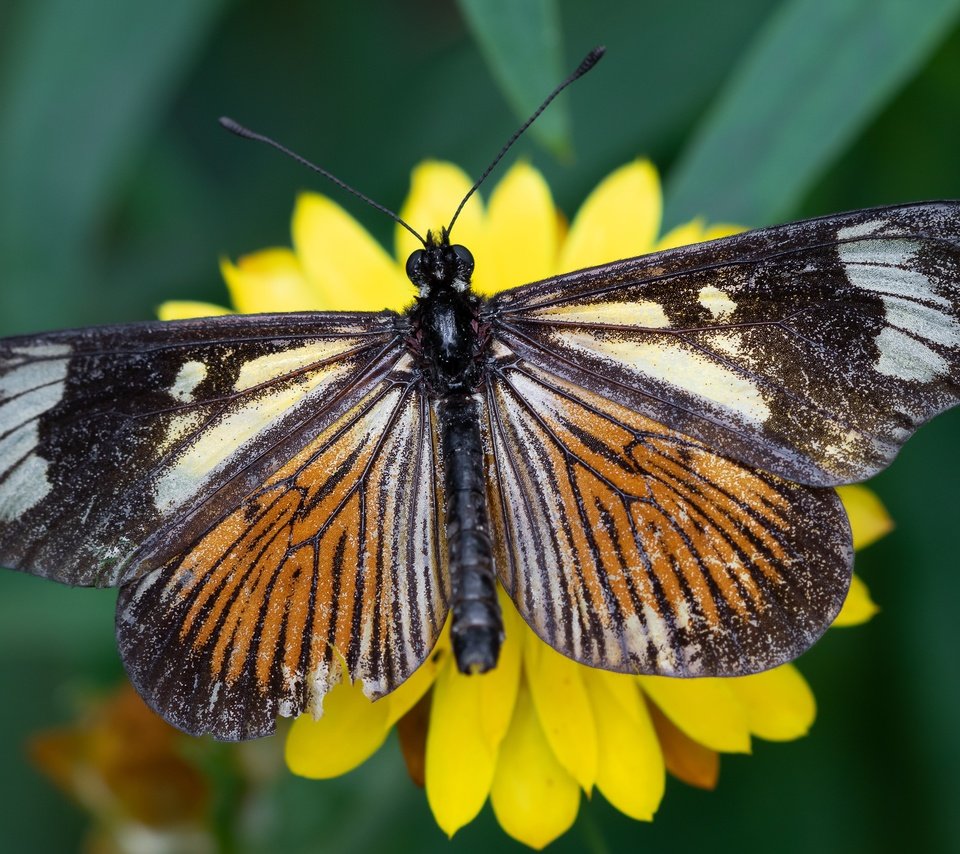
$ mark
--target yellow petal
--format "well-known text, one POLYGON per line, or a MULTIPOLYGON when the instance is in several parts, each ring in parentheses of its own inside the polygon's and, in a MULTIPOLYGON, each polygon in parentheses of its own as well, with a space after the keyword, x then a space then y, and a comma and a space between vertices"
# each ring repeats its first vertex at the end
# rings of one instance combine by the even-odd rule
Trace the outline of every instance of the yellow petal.
POLYGON ((708 226, 704 229, 704 233, 700 242, 708 241, 741 233, 747 230, 744 226, 726 223, 719 223, 708 226))
MULTIPOLYGON (((428 229, 437 232, 448 225, 461 201, 473 183, 463 170, 452 164, 439 161, 425 161, 412 170, 410 191, 399 215, 425 238, 428 229)), ((453 241, 467 246, 474 256, 477 267, 474 278, 474 284, 483 277, 485 241, 485 224, 483 208, 479 195, 475 193, 467 203, 456 222, 453 234, 453 241)), ((395 233, 396 256, 401 266, 405 264, 409 254, 421 246, 405 228, 397 226, 395 233)))
POLYGON ((510 726, 502 745, 491 790, 491 803, 498 822, 509 835, 528 846, 539 850, 564 833, 572 826, 578 811, 580 795, 576 781, 559 764, 542 730, 528 692, 521 688, 510 726))
POLYGON ((555 651, 538 638, 530 638, 525 646, 525 670, 534 706, 545 737, 558 761, 577 781, 584 790, 590 792, 596 780, 598 755, 596 726, 589 697, 581 675, 582 666, 555 651))
POLYGON ((159 306, 156 312, 159 320, 166 321, 227 315, 233 313, 231 310, 215 304, 200 301, 180 300, 166 301, 159 306))
POLYGON ((864 548, 892 531, 894 524, 886 509, 876 494, 867 487, 858 484, 837 487, 837 491, 850 520, 853 537, 853 547, 858 550, 864 548))
MULTIPOLYGON (((632 677, 590 669, 582 673, 588 692, 591 696, 591 705, 595 712, 596 707, 593 703, 592 686, 595 681, 590 679, 602 673, 616 678, 602 679, 603 694, 617 704, 622 714, 627 716, 631 725, 641 725, 648 716, 642 694, 638 692, 638 685, 632 677)), ((595 718, 599 727, 599 719, 595 718)))
POLYGON ((409 711, 420 700, 433 684, 441 667, 447 663, 450 655, 449 644, 438 643, 426 661, 404 682, 382 700, 389 705, 387 723, 388 727, 393 725, 409 711))
POLYGON ((652 723, 635 681, 634 677, 585 668, 583 676, 590 697, 598 735, 598 762, 597 787, 614 807, 629 816, 641 820, 651 820, 663 796, 665 781, 664 761, 652 723))
POLYGON ((520 673, 523 654, 523 638, 529 631, 506 593, 498 586, 498 597, 504 622, 505 639, 496 667, 484 675, 471 677, 480 683, 480 693, 482 731, 492 749, 496 749, 506 734, 512 716, 520 681, 520 673))
POLYGON ((295 720, 288 734, 285 747, 286 764, 294 774, 315 779, 326 779, 341 775, 360 765, 380 747, 388 734, 387 719, 388 708, 385 702, 372 702, 363 694, 361 683, 350 684, 344 681, 334 687, 324 698, 322 717, 315 721, 310 715, 302 715, 295 720))
POLYGON ((452 661, 441 669, 434 686, 429 729, 427 737, 425 782, 428 802, 438 826, 450 836, 477 816, 488 796, 495 768, 496 754, 483 731, 481 708, 481 691, 482 677, 460 675, 452 661))
POLYGON ((379 311, 386 308, 401 310, 412 301, 415 292, 403 272, 385 250, 342 208, 327 197, 314 193, 302 193, 297 201, 292 222, 293 242, 306 276, 321 300, 323 310, 366 311, 379 311))
POLYGON ((661 221, 662 203, 659 177, 651 162, 644 160, 637 160, 618 169, 600 183, 587 199, 575 217, 562 250, 558 268, 565 271, 603 264, 647 253, 653 249, 661 221))
POLYGON ((653 701, 678 728, 694 740, 716 751, 746 753, 750 751, 750 735, 744 710, 734 694, 727 679, 711 678, 682 679, 655 676, 638 677, 642 688, 653 701))
POLYGON ((655 250, 662 250, 699 243, 704 240, 705 227, 702 218, 697 218, 691 221, 675 227, 656 242, 655 250))
POLYGON ((816 705, 814 696, 805 679, 793 665, 787 664, 764 672, 728 680, 733 691, 743 706, 749 728, 754 735, 767 740, 782 741, 795 739, 807 734, 816 716, 816 705))
POLYGON ((543 279, 554 273, 557 258, 558 234, 556 213, 549 187, 541 173, 527 163, 518 162, 507 173, 494 189, 488 204, 486 254, 484 258, 484 268, 475 278, 474 289, 486 295, 511 287, 543 279))
POLYGON ((320 310, 324 307, 318 295, 310 286, 295 255, 290 249, 277 248, 265 250, 240 258, 236 265, 225 259, 221 260, 221 270, 235 307, 239 313, 260 313, 320 310))
POLYGON ((873 602, 866 584, 855 574, 851 581, 851 585, 841 610, 832 624, 833 627, 845 627, 863 624, 869 620, 879 611, 879 607, 873 602))

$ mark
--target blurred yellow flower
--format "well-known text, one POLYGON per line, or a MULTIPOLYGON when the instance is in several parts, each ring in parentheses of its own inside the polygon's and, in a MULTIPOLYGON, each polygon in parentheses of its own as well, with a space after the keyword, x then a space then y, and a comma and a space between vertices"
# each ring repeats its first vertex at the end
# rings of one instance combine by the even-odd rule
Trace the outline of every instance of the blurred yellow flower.
MULTIPOLYGON (((752 737, 784 741, 805 735, 815 718, 815 701, 807 683, 792 664, 743 678, 682 680, 611 673, 582 666, 552 650, 527 627, 506 595, 501 595, 507 637, 496 669, 480 677, 459 674, 445 633, 428 661, 399 690, 372 704, 356 685, 340 684, 327 695, 321 720, 303 716, 293 723, 286 742, 286 762, 293 773, 312 778, 333 778, 357 766, 377 750, 395 725, 411 777, 423 785, 437 823, 449 836, 476 817, 488 798, 504 831, 530 847, 541 848, 568 830, 576 818, 582 793, 597 790, 618 810, 636 819, 652 820, 663 795, 666 771, 692 785, 710 789, 717 783, 720 753, 749 753, 752 737)), ((525 163, 516 164, 495 187, 486 208, 475 194, 457 220, 456 241, 470 247, 477 261, 473 287, 482 295, 570 270, 735 233, 739 228, 690 222, 659 237, 662 206, 659 177, 651 163, 639 159, 616 170, 593 191, 567 230, 541 174, 525 163)), ((414 294, 403 272, 406 257, 419 244, 399 226, 393 258, 336 204, 321 195, 305 194, 298 199, 293 219, 293 247, 268 249, 221 265, 235 309, 241 312, 404 308, 414 294)), ((420 230, 444 224, 472 183, 460 169, 447 163, 427 162, 414 169, 411 190, 400 215, 420 230)), ((859 547, 889 531, 890 521, 874 494, 859 486, 841 490, 859 547)), ((837 625, 864 622, 876 611, 863 582, 856 578, 837 625)), ((166 303, 159 314, 165 319, 225 312, 224 308, 193 303, 166 303)))

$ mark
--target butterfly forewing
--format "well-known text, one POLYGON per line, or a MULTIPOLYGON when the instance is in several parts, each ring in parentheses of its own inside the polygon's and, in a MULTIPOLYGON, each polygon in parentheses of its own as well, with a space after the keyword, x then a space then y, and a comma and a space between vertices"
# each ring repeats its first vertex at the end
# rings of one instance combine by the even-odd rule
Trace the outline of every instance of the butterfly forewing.
POLYGON ((400 354, 390 317, 371 315, 329 315, 319 325, 315 315, 210 318, 176 323, 153 323, 48 334, 0 341, 0 564, 75 584, 117 584, 132 569, 139 572, 152 551, 163 552, 171 538, 169 530, 202 513, 206 502, 222 507, 269 469, 282 437, 297 450, 310 440, 310 429, 354 391, 358 379, 393 350, 395 360, 400 354))
POLYGON ((550 645, 582 663, 620 671, 681 676, 735 675, 760 671, 798 656, 820 636, 840 609, 849 584, 852 561, 849 528, 835 491, 793 484, 719 455, 700 443, 549 372, 503 353, 487 388, 488 421, 486 431, 492 470, 489 485, 500 578, 529 624, 550 645))
POLYGON ((923 422, 960 399, 960 207, 953 202, 864 211, 791 224, 594 268, 503 293, 492 300, 487 311, 501 340, 513 351, 571 381, 700 440, 730 456, 788 478, 819 485, 862 480, 888 464, 907 437, 923 422))

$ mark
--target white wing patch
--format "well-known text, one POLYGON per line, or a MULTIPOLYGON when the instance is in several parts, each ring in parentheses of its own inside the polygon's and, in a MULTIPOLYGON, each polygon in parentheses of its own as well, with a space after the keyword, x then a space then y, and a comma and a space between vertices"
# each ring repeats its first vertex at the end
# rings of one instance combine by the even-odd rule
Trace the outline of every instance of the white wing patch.
POLYGON ((721 290, 713 286, 706 286, 699 291, 698 302, 711 313, 712 319, 720 321, 724 320, 731 315, 736 308, 736 302, 721 290))
POLYGON ((40 417, 59 403, 63 397, 69 361, 70 346, 53 344, 13 349, 15 361, 0 366, 6 369, 0 380, 0 442, 0 521, 10 522, 37 505, 49 494, 51 487, 48 475, 49 463, 34 453, 40 439, 39 430, 40 417), (16 362, 16 356, 23 356, 23 364, 16 362))
POLYGON ((235 391, 243 391, 343 354, 359 344, 358 340, 351 338, 341 338, 334 340, 321 340, 299 347, 270 354, 253 359, 242 366, 235 384, 235 391))
POLYGON ((671 324, 662 306, 656 302, 643 300, 628 302, 618 302, 608 301, 592 304, 579 304, 554 306, 530 313, 535 317, 544 317, 563 322, 628 326, 634 328, 669 328, 671 324))
POLYGON ((898 329, 891 327, 886 327, 877 338, 876 342, 881 354, 875 366, 879 373, 905 380, 928 382, 936 377, 949 371, 949 364, 943 357, 913 337, 898 329))
POLYGON ((193 399, 194 392, 207 375, 207 367, 203 362, 195 361, 187 361, 181 367, 169 392, 178 401, 188 403, 193 399))
MULTIPOLYGON (((960 325, 949 313, 951 302, 937 292, 936 283, 917 269, 916 246, 908 241, 859 241, 840 245, 838 252, 847 277, 854 286, 879 294, 883 302, 887 325, 876 338, 880 354, 875 366, 878 373, 909 381, 928 382, 949 372, 949 361, 926 343, 955 347, 960 340, 960 325)), ((856 237, 869 232, 857 232, 856 237)))
POLYGON ((770 417, 771 411, 758 385, 739 373, 719 363, 678 340, 647 341, 599 335, 587 330, 563 329, 554 333, 559 346, 571 348, 592 356, 598 356, 618 368, 642 378, 651 379, 680 388, 689 393, 733 413, 745 422, 762 424, 770 417))
MULTIPOLYGON (((165 514, 190 499, 233 458, 261 434, 275 425, 320 386, 328 383, 352 369, 347 361, 302 375, 294 384, 285 383, 278 387, 267 387, 259 392, 239 399, 239 403, 195 437, 178 455, 170 467, 157 479, 154 490, 154 503, 158 510, 165 514)), ((312 348, 312 357, 295 360, 298 366, 318 362, 317 348, 312 348)), ((261 378, 266 377, 265 361, 254 371, 261 378)), ((182 433, 190 424, 178 424, 176 430, 182 433)), ((282 361, 278 359, 269 363, 275 368, 282 361)))
POLYGON ((888 222, 884 220, 870 220, 865 222, 843 227, 837 233, 838 239, 845 240, 874 234, 887 226, 888 222))
POLYGON ((4 478, 0 486, 0 521, 11 522, 42 501, 49 493, 51 486, 48 476, 48 462, 32 453, 11 469, 0 471, 0 477, 4 478))
MULTIPOLYGON (((187 361, 182 366, 169 390, 170 395, 180 403, 188 404, 192 402, 197 388, 207 376, 207 367, 204 363, 196 361, 187 361)), ((203 411, 194 409, 174 414, 167 425, 165 435, 157 450, 165 452, 192 430, 199 428, 203 420, 203 411)))

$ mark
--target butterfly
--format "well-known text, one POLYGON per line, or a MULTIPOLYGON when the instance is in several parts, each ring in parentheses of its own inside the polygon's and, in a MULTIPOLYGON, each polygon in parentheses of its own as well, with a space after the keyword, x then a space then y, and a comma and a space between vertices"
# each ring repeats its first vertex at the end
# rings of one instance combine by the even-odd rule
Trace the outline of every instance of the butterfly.
POLYGON ((331 685, 348 676, 375 699, 397 688, 429 655, 450 613, 453 650, 460 670, 481 673, 495 666, 504 634, 496 590, 501 584, 531 628, 552 647, 582 663, 615 671, 683 676, 751 674, 791 660, 811 646, 839 612, 853 573, 849 524, 833 486, 865 479, 888 465, 917 426, 960 401, 960 203, 932 202, 852 212, 780 226, 577 271, 482 298, 470 289, 474 257, 445 230, 428 233, 406 264, 418 296, 404 313, 318 312, 220 317, 63 331, 0 340, 0 564, 72 585, 118 586, 116 641, 131 681, 155 711, 188 733, 236 741, 273 733, 277 716, 317 710, 331 685))

